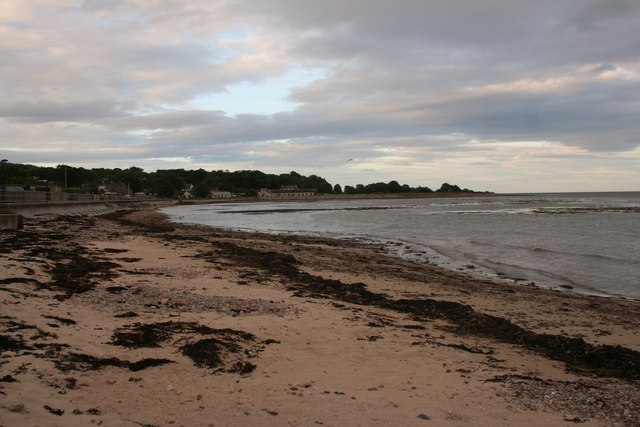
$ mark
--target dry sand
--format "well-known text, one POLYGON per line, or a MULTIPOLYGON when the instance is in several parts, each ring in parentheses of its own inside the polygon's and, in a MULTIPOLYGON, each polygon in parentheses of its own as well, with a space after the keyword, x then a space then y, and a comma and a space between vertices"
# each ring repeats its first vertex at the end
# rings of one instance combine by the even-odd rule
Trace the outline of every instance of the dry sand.
POLYGON ((27 219, 25 230, 0 232, 0 426, 224 426, 228 425, 423 426, 483 426, 640 425, 640 302, 584 296, 498 282, 389 257, 378 247, 357 242, 250 234, 168 224, 152 208, 97 217, 45 215, 27 219))

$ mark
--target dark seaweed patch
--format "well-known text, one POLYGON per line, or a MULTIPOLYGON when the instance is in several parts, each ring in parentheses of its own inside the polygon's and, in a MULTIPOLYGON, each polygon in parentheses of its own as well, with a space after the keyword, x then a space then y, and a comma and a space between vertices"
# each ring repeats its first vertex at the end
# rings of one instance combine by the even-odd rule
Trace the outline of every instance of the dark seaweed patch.
POLYGON ((48 319, 50 319, 55 320, 65 325, 75 325, 78 323, 74 320, 60 317, 56 316, 46 315, 41 316, 48 319))
POLYGON ((108 213, 100 216, 101 218, 121 224, 135 227, 141 231, 151 232, 155 233, 170 232, 174 231, 175 227, 168 221, 133 221, 127 217, 130 212, 121 210, 108 213))
POLYGON ((65 411, 63 409, 59 409, 53 408, 48 405, 44 405, 43 407, 52 414, 57 416, 61 416, 63 415, 65 411))
POLYGON ((12 278, 6 278, 0 279, 0 285, 26 284, 27 284, 34 285, 32 284, 40 285, 40 282, 35 279, 31 278, 16 277, 12 278))
POLYGON ((257 366, 249 362, 245 361, 246 362, 239 361, 232 365, 230 369, 229 367, 229 372, 236 373, 238 373, 242 375, 248 374, 252 372, 256 369, 257 366))
POLYGON ((142 258, 130 257, 122 257, 116 259, 119 261, 130 263, 138 262, 138 261, 142 260, 142 258))
POLYGON ((137 317, 138 315, 138 314, 132 311, 127 312, 114 315, 114 317, 119 318, 128 318, 137 317))
POLYGON ((112 339, 112 344, 122 346, 129 348, 158 347, 160 342, 167 340, 171 336, 171 332, 155 325, 137 324, 133 330, 119 330, 114 333, 112 339))
POLYGON ((222 359, 220 354, 224 347, 225 343, 214 338, 198 340, 197 342, 185 345, 181 349, 182 353, 191 358, 196 366, 202 367, 215 368, 219 366, 222 359))
POLYGON ((40 289, 58 289, 64 291, 57 299, 65 299, 77 293, 86 292, 94 286, 95 279, 103 279, 115 276, 112 270, 120 265, 111 262, 103 261, 91 255, 84 247, 67 244, 74 237, 68 232, 49 231, 53 228, 65 230, 69 228, 67 224, 72 223, 81 228, 92 227, 93 219, 87 217, 83 218, 65 217, 61 216, 50 220, 40 220, 40 224, 46 229, 38 232, 23 231, 8 235, 0 235, 0 252, 20 254, 21 259, 28 258, 41 263, 52 275, 51 283, 41 283, 33 279, 14 278, 9 280, 5 280, 0 284, 21 283, 35 284, 40 289), (53 268, 48 267, 53 264, 53 268))
POLYGON ((97 370, 107 366, 120 367, 128 367, 129 362, 114 357, 110 358, 101 358, 85 354, 75 353, 70 353, 66 355, 61 355, 59 359, 55 361, 56 367, 63 372, 76 371, 82 371, 97 370))
POLYGON ((22 338, 16 339, 10 336, 6 335, 0 335, 0 353, 9 351, 13 352, 17 352, 23 350, 27 350, 31 348, 23 342, 22 338))
POLYGON ((109 248, 104 248, 102 251, 106 253, 111 253, 115 254, 124 253, 130 251, 127 249, 109 248))
POLYGON ((120 266, 116 263, 91 259, 75 253, 67 253, 71 258, 68 262, 64 263, 60 262, 55 265, 52 271, 53 280, 52 283, 54 287, 64 290, 66 298, 74 294, 87 292, 92 289, 95 285, 93 278, 109 278, 114 276, 111 270, 120 266))
POLYGON ((114 357, 108 358, 101 358, 85 354, 75 353, 71 353, 60 357, 55 361, 56 367, 63 372, 74 371, 81 371, 98 370, 108 366, 128 369, 131 371, 139 371, 151 367, 160 366, 169 363, 176 363, 167 359, 146 358, 136 362, 131 362, 114 357))
MULTIPOLYGON (((192 360, 196 366, 206 368, 214 368, 223 371, 243 374, 252 372, 256 366, 242 359, 247 355, 251 355, 261 351, 263 347, 250 348, 248 343, 255 342, 255 336, 249 333, 228 328, 222 329, 216 329, 201 325, 195 322, 162 322, 164 323, 145 324, 137 323, 117 329, 112 336, 111 344, 130 348, 159 347, 161 343, 169 340, 175 335, 184 335, 191 336, 195 334, 206 336, 204 338, 181 345, 180 351, 192 360)), ((190 338, 181 338, 178 342, 183 342, 190 338)))
POLYGON ((8 374, 0 378, 0 382, 4 382, 9 383, 15 382, 19 381, 12 376, 8 374))
POLYGON ((200 325, 194 322, 172 322, 168 322, 149 324, 136 323, 116 330, 112 337, 111 344, 132 348, 157 347, 163 342, 169 339, 173 334, 182 333, 190 333, 207 334, 214 333, 215 329, 200 325))
POLYGON ((176 363, 173 361, 168 359, 162 358, 146 358, 148 359, 143 359, 137 362, 129 363, 129 370, 134 372, 142 370, 150 367, 154 367, 163 365, 171 363, 176 363))
POLYGON ((1 323, 6 326, 5 327, 5 331, 8 332, 15 332, 20 330, 33 329, 38 330, 37 326, 27 324, 23 322, 18 322, 10 320, 9 321, 5 321, 1 323))

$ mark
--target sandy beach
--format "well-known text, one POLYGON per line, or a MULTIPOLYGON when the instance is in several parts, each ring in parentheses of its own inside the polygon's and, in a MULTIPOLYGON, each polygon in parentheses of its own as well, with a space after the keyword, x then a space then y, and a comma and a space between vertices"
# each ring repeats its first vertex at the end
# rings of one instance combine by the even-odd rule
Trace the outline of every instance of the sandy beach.
POLYGON ((640 301, 586 296, 497 281, 390 257, 379 246, 352 241, 245 233, 171 224, 152 206, 143 209, 118 211, 99 216, 43 214, 26 219, 24 231, 0 231, 0 426, 245 426, 249 425, 324 426, 640 426, 640 301))

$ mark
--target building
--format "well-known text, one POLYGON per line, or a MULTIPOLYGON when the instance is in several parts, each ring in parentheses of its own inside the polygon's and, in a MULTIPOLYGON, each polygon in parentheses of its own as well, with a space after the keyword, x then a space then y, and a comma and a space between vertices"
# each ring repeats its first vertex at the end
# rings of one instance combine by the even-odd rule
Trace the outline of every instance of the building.
POLYGON ((101 196, 101 198, 109 200, 116 200, 127 199, 132 197, 133 193, 128 185, 121 182, 115 183, 108 183, 100 185, 97 188, 98 192, 101 196))
POLYGON ((263 188, 258 192, 258 197, 262 198, 275 199, 286 199, 305 198, 314 197, 317 193, 317 189, 300 189, 295 185, 287 186, 283 185, 280 189, 276 190, 271 189, 263 188))
POLYGON ((212 189, 209 194, 209 197, 215 199, 222 199, 231 198, 232 196, 231 192, 227 191, 222 191, 216 188, 217 189, 212 189))

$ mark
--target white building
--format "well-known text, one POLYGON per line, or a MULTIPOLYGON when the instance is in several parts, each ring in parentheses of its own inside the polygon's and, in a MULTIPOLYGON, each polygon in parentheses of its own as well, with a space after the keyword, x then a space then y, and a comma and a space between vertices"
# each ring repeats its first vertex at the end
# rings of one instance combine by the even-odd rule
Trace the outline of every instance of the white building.
POLYGON ((280 189, 276 190, 268 189, 263 187, 258 193, 258 197, 262 198, 279 199, 306 198, 313 197, 317 194, 317 189, 299 189, 296 185, 288 186, 283 185, 280 189))

